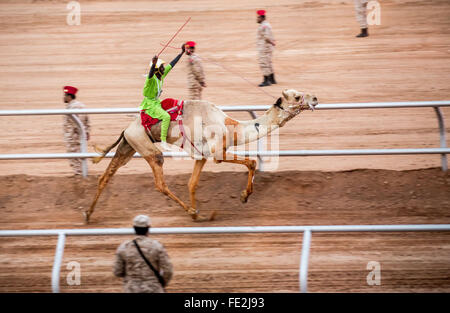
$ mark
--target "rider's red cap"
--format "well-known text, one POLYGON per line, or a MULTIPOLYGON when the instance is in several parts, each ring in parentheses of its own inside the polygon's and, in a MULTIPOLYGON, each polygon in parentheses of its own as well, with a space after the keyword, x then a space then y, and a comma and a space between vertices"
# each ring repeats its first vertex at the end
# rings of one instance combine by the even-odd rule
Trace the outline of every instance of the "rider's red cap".
POLYGON ((266 14, 266 11, 264 10, 258 10, 256 13, 260 16, 262 16, 266 14))
POLYGON ((190 47, 195 47, 196 43, 193 41, 188 41, 187 43, 186 41, 186 45, 190 47))

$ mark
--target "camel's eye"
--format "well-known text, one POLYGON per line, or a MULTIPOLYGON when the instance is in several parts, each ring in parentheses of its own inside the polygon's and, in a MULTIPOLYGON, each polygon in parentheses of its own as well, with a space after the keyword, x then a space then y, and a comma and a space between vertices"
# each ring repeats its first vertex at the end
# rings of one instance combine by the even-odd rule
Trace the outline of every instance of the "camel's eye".
POLYGON ((301 96, 300 98, 300 96, 296 96, 295 99, 296 101, 300 101, 301 96))

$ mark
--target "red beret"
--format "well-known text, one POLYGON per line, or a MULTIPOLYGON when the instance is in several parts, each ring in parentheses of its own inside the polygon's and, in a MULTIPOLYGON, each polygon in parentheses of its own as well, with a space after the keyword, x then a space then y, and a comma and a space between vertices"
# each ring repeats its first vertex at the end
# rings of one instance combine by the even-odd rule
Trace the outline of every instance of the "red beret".
POLYGON ((186 41, 186 45, 190 47, 195 47, 196 43, 193 41, 188 41, 187 43, 186 41))
POLYGON ((77 93, 78 89, 76 87, 70 86, 64 86, 63 89, 64 93, 67 93, 75 95, 77 93))
POLYGON ((264 10, 258 10, 257 13, 258 15, 262 16, 266 14, 266 11, 264 10))

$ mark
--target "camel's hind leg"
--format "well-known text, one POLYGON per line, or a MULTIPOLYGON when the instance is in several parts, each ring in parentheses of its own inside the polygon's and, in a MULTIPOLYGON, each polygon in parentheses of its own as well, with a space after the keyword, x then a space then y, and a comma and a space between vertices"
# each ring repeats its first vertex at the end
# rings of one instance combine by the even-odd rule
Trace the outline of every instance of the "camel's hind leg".
POLYGON ((241 194, 240 199, 242 203, 246 203, 248 199, 248 198, 253 192, 253 181, 256 169, 256 162, 255 160, 251 160, 247 158, 244 160, 238 160, 235 155, 227 154, 226 155, 223 159, 224 160, 219 160, 215 159, 215 162, 218 163, 225 162, 245 165, 248 169, 248 180, 246 189, 241 192, 241 194))
POLYGON ((208 220, 201 216, 198 211, 193 208, 188 206, 176 196, 171 192, 164 180, 163 171, 163 156, 161 152, 157 152, 156 154, 145 156, 144 159, 148 162, 152 169, 154 176, 156 188, 161 192, 168 196, 175 201, 191 216, 193 220, 198 221, 208 220))
POLYGON ((103 190, 106 186, 110 179, 116 172, 120 167, 124 165, 134 156, 135 150, 128 144, 126 140, 122 140, 113 158, 104 173, 99 179, 97 191, 94 199, 90 207, 84 214, 86 222, 89 222, 90 217, 94 211, 97 202, 103 190))

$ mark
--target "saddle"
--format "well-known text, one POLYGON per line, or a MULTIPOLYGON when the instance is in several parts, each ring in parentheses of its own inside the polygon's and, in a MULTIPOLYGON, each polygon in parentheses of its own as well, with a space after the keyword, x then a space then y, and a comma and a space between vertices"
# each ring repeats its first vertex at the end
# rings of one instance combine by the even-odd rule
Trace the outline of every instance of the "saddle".
MULTIPOLYGON (((168 112, 171 118, 171 121, 175 121, 178 120, 178 124, 180 131, 181 135, 183 139, 180 146, 182 150, 186 142, 189 142, 193 149, 200 155, 204 156, 202 152, 196 147, 188 137, 184 128, 182 118, 184 101, 170 98, 166 98, 161 102, 161 106, 164 110, 168 112)), ((147 131, 147 133, 151 141, 154 143, 156 142, 151 133, 151 127, 161 121, 146 114, 144 110, 141 110, 141 123, 147 131)))
MULTIPOLYGON (((164 110, 168 112, 171 118, 171 121, 174 121, 181 117, 183 109, 183 101, 170 98, 166 98, 161 102, 161 106, 164 110)), ((141 123, 147 131, 149 133, 151 133, 151 127, 156 124, 160 122, 160 120, 152 117, 150 115, 146 114, 144 110, 141 110, 141 123)))

